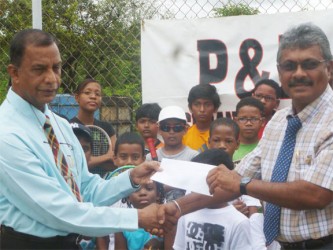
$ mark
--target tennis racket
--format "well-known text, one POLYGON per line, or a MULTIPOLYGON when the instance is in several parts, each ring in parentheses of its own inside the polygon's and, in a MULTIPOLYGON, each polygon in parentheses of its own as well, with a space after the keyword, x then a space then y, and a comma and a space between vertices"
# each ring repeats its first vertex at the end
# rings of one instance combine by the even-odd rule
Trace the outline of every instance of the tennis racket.
POLYGON ((111 172, 106 175, 105 179, 107 180, 115 176, 119 175, 119 173, 123 172, 125 170, 130 169, 136 167, 132 165, 125 165, 127 166, 123 166, 118 168, 111 172))
POLYGON ((90 130, 91 131, 92 145, 92 156, 100 156, 106 154, 110 149, 112 147, 110 138, 108 134, 103 129, 98 126, 92 125, 86 125, 90 130))

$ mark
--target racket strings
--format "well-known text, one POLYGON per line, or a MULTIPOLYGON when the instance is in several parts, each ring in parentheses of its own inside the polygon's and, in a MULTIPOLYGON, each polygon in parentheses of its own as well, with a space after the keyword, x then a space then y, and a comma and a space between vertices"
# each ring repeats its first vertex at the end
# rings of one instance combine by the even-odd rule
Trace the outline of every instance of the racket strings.
POLYGON ((109 136, 105 133, 107 132, 102 131, 102 129, 96 126, 89 126, 90 132, 91 130, 92 142, 92 155, 95 156, 100 156, 105 154, 109 151, 110 145, 110 141, 109 136))

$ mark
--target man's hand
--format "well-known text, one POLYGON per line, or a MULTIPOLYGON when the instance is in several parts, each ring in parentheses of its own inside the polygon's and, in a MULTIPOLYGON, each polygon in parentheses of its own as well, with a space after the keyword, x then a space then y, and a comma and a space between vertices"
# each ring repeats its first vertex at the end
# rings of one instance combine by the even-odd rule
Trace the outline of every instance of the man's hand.
POLYGON ((239 196, 240 194, 240 189, 239 191, 241 177, 234 171, 230 170, 227 168, 222 164, 210 170, 206 179, 207 183, 208 184, 210 193, 214 195, 214 193, 218 190, 216 189, 220 189, 223 191, 231 194, 234 196, 239 196))
POLYGON ((181 213, 181 212, 177 206, 174 202, 168 202, 160 207, 157 214, 158 218, 160 224, 163 225, 164 230, 167 232, 172 230, 175 225, 176 227, 179 217, 180 219, 181 213))
POLYGON ((142 209, 138 209, 138 223, 140 228, 144 228, 147 231, 158 236, 163 237, 164 233, 164 232, 158 218, 158 212, 162 205, 161 205, 154 203, 142 209))
POLYGON ((130 173, 130 177, 132 181, 135 185, 141 185, 150 182, 150 177, 155 173, 158 171, 160 171, 160 163, 156 161, 146 161, 132 169, 130 173))
POLYGON ((148 206, 143 209, 138 209, 139 227, 143 228, 147 231, 158 236, 163 237, 165 232, 172 231, 177 224, 177 222, 181 214, 177 206, 172 202, 166 203, 168 204, 160 205, 155 203, 148 206))

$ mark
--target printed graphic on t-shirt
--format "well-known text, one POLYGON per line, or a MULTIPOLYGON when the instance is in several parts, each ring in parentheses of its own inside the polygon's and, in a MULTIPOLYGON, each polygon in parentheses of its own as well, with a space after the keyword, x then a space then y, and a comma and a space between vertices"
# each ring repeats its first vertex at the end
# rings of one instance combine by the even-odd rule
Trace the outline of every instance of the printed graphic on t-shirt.
POLYGON ((223 226, 215 224, 205 223, 202 224, 194 222, 190 222, 187 224, 186 233, 187 238, 186 249, 189 250, 222 250, 224 246, 225 238, 225 229, 223 226))

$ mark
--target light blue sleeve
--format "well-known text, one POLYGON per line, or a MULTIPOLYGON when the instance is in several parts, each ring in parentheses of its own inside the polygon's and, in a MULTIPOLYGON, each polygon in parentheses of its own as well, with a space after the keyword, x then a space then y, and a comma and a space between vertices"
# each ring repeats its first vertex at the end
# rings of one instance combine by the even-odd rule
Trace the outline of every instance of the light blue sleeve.
MULTIPOLYGON (((138 228, 138 217, 136 209, 121 209, 106 207, 96 207, 90 202, 78 202, 73 195, 57 169, 50 167, 45 160, 49 156, 37 155, 36 145, 32 145, 27 136, 24 141, 18 133, 2 133, 0 140, 0 220, 2 224, 12 227, 18 231, 42 237, 51 237, 57 235, 66 235, 70 233, 77 233, 89 236, 101 236, 123 230, 132 230, 138 228)), ((78 179, 82 183, 80 187, 86 200, 101 204, 105 204, 121 195, 114 195, 111 200, 107 198, 109 194, 114 193, 128 194, 133 190, 126 172, 110 182, 103 181, 81 169, 78 179)), ((50 145, 38 145, 43 148, 50 145)), ((82 169, 85 164, 81 164, 82 169)))

